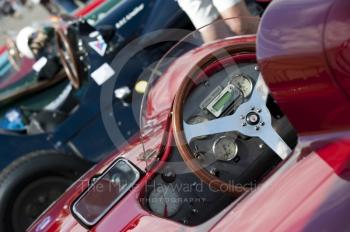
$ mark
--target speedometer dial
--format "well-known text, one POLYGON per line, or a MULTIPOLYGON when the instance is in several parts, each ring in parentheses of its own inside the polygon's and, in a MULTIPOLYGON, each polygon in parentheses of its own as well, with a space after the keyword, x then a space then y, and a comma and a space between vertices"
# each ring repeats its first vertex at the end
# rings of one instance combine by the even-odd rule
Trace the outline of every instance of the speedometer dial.
POLYGON ((215 141, 213 147, 213 152, 216 159, 224 161, 229 161, 235 158, 238 152, 238 147, 236 143, 234 138, 226 136, 222 136, 215 141))
POLYGON ((164 185, 160 186, 159 186, 152 191, 149 197, 149 206, 152 211, 156 214, 163 217, 170 217, 177 213, 180 208, 181 204, 180 198, 178 194, 172 186, 168 185, 164 186, 164 185))
POLYGON ((241 75, 234 77, 231 82, 234 85, 240 89, 243 93, 244 97, 248 97, 251 93, 253 89, 253 85, 250 79, 249 78, 242 75, 241 75))

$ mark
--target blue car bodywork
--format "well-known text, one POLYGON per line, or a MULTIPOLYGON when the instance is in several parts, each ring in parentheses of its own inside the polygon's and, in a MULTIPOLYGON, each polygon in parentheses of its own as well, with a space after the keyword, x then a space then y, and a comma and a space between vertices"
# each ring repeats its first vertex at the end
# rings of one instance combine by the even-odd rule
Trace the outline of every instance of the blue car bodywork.
MULTIPOLYGON (((0 160, 0 170, 4 168, 18 158, 34 151, 51 150, 59 150, 66 154, 75 154, 88 161, 97 162, 116 149, 138 131, 138 126, 131 106, 118 99, 114 99, 106 104, 101 101, 101 90, 104 85, 110 85, 111 81, 106 81, 100 86, 91 78, 91 74, 105 63, 112 64, 116 54, 127 44, 137 38, 153 31, 168 28, 176 28, 191 29, 192 25, 187 17, 173 0, 130 0, 119 2, 103 19, 96 23, 95 28, 103 27, 107 25, 116 30, 113 40, 117 41, 113 52, 102 56, 89 46, 87 41, 91 41, 91 33, 87 33, 82 29, 79 36, 83 40, 87 55, 84 61, 88 71, 84 74, 82 88, 75 93, 80 103, 77 108, 51 131, 31 135, 5 132, 0 133, 0 152, 2 156, 0 160), (120 140, 112 142, 104 126, 101 109, 105 115, 114 115, 120 131, 120 140)), ((136 81, 142 72, 151 64, 161 57, 173 43, 164 43, 163 50, 158 46, 142 51, 133 57, 127 65, 119 74, 114 84, 114 89, 126 86, 133 90, 136 81)), ((141 96, 134 101, 141 101, 141 96)), ((66 80, 62 85, 70 83, 66 80)))

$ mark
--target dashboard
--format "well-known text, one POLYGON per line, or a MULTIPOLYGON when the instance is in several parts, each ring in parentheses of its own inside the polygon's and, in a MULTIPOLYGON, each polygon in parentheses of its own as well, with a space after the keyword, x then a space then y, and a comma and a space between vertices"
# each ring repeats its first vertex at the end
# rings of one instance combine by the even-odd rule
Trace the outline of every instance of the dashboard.
MULTIPOLYGON (((173 145, 173 149, 166 163, 158 174, 148 183, 144 197, 142 201, 144 207, 155 215, 173 220, 183 224, 194 226, 202 223, 216 215, 235 199, 232 195, 219 191, 204 183, 189 169, 183 160, 177 148, 173 145)), ((249 137, 234 131, 222 133, 196 137, 189 141, 189 146, 194 157, 210 174, 230 183, 249 188, 255 188, 273 168, 282 161, 259 137, 249 137)), ((240 105, 249 100, 259 75, 255 60, 247 61, 217 70, 209 76, 202 77, 191 90, 184 103, 183 114, 184 124, 197 124, 233 114, 240 105)), ((297 140, 296 134, 288 120, 279 109, 272 98, 268 96, 267 105, 272 115, 272 126, 286 142, 290 147, 294 147, 297 140)), ((260 120, 250 116, 251 123, 260 120)))

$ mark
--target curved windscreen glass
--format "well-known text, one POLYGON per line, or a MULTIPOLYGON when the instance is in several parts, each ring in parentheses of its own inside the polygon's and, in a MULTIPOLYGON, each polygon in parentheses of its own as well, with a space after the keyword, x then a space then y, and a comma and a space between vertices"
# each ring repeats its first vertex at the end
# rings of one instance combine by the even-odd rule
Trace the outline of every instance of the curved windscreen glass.
MULTIPOLYGON (((168 133, 166 133, 169 127, 169 117, 171 113, 171 109, 174 98, 183 78, 178 76, 194 67, 198 61, 196 61, 196 55, 204 50, 212 49, 217 42, 224 42, 230 38, 235 37, 243 37, 256 34, 259 23, 259 17, 251 17, 247 18, 233 18, 224 20, 220 20, 190 33, 182 39, 166 53, 153 69, 152 75, 149 80, 146 91, 143 98, 139 121, 141 136, 144 142, 145 161, 150 150, 160 149, 159 144, 166 140, 165 137, 168 133), (158 147, 153 147, 145 142, 149 137, 160 140, 154 143, 158 147), (182 70, 176 70, 179 66, 182 70), (189 56, 194 57, 189 60, 189 56)), ((212 106, 213 111, 220 111, 226 100, 231 98, 228 92, 212 106)))

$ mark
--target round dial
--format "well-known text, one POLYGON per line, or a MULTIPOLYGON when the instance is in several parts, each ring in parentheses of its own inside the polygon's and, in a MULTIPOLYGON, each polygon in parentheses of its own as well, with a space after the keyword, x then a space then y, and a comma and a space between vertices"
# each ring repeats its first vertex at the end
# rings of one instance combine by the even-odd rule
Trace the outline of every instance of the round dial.
MULTIPOLYGON (((186 122, 191 125, 196 124, 202 123, 203 122, 207 122, 208 120, 209 119, 204 116, 198 115, 194 116, 193 116, 186 122)), ((199 136, 201 137, 196 137, 196 139, 203 139, 207 137, 208 136, 199 136)))
POLYGON ((250 79, 247 77, 240 75, 235 77, 234 77, 231 82, 234 85, 240 89, 243 93, 244 97, 248 97, 251 93, 253 89, 253 85, 250 79))
POLYGON ((235 139, 231 137, 224 136, 219 138, 214 142, 213 148, 213 152, 215 156, 218 160, 229 161, 235 158, 238 152, 238 147, 236 143, 235 144, 235 139))
POLYGON ((172 188, 167 186, 161 185, 163 186, 159 186, 152 191, 149 197, 149 206, 152 211, 156 214, 163 217, 170 217, 177 213, 180 208, 181 204, 180 198, 177 192, 172 188))

